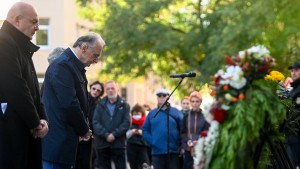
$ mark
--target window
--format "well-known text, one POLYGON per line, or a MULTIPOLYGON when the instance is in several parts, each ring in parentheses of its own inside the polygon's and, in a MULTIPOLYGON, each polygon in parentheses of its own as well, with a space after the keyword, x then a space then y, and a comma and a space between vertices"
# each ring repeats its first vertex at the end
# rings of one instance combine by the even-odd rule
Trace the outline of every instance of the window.
POLYGON ((50 30, 49 19, 45 18, 41 18, 39 21, 39 29, 36 33, 36 45, 40 46, 41 49, 50 49, 50 30))
POLYGON ((124 87, 122 87, 121 90, 121 97, 125 100, 127 100, 127 89, 124 87))

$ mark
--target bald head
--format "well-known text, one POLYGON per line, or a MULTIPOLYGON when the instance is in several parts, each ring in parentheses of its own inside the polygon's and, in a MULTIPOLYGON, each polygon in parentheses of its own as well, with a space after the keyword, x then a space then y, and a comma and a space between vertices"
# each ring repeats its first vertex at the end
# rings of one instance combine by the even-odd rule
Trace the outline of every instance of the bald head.
POLYGON ((34 11, 36 13, 37 13, 34 7, 31 5, 27 3, 23 2, 18 2, 16 3, 12 6, 8 12, 6 20, 10 22, 13 22, 14 18, 21 15, 21 16, 25 15, 29 15, 27 14, 30 13, 34 11))
POLYGON ((8 12, 6 19, 6 20, 23 33, 31 39, 32 39, 32 37, 38 29, 38 15, 36 9, 30 4, 23 2, 17 2, 12 6, 8 12))

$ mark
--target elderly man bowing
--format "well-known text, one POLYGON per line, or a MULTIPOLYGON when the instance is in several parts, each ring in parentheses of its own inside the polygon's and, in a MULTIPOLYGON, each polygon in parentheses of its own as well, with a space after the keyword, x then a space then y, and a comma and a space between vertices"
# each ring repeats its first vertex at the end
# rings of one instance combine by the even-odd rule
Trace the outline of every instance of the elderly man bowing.
POLYGON ((55 168, 64 169, 68 169, 72 168, 75 162, 77 148, 79 140, 88 140, 92 133, 89 127, 87 118, 88 116, 88 103, 87 80, 85 74, 85 67, 98 62, 99 56, 100 58, 105 43, 99 34, 91 33, 87 35, 79 37, 72 47, 74 48, 68 48, 56 59, 50 64, 46 72, 42 99, 49 118, 51 129, 48 134, 43 140, 43 165, 44 169, 51 169, 55 168))

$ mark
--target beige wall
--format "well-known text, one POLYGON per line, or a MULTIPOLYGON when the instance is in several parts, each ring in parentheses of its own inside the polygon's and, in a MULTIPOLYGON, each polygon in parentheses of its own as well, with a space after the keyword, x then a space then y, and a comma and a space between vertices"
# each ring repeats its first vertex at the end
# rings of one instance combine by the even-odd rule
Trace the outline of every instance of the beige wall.
POLYGON ((42 0, 22 0, 22 1, 30 3, 35 6, 38 12, 40 18, 49 18, 50 32, 50 49, 41 49, 35 54, 33 58, 37 73, 43 75, 46 70, 48 65, 47 58, 49 52, 54 48, 58 46, 63 46, 70 47, 77 38, 81 33, 78 28, 78 24, 79 18, 76 12, 76 5, 74 0, 47 0, 40 1, 42 0))

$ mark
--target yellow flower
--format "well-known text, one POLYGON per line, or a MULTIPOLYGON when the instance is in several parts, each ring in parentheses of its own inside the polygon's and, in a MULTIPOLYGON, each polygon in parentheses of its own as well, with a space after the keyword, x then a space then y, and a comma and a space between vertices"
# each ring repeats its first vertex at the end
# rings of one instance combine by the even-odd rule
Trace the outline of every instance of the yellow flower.
POLYGON ((283 81, 285 78, 283 74, 281 72, 277 71, 271 71, 270 74, 267 75, 263 78, 266 80, 279 81, 283 81))

